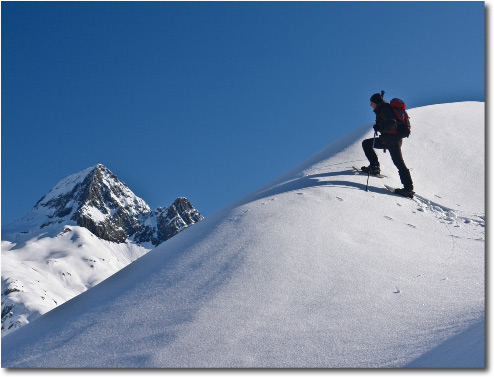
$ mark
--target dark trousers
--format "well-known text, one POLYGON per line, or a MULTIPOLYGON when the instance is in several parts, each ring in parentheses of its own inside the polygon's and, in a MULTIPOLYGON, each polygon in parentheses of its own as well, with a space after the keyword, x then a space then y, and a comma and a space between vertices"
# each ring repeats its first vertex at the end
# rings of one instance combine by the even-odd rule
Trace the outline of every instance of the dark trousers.
MULTIPOLYGON (((401 141, 395 145, 384 145, 380 139, 376 137, 374 147, 376 149, 388 149, 394 164, 397 168, 400 176, 400 179, 405 189, 413 190, 413 184, 411 176, 409 170, 404 162, 401 150, 401 141)), ((373 138, 362 141, 362 145, 364 152, 370 163, 370 166, 374 166, 378 167, 380 166, 378 158, 373 148, 373 138)))

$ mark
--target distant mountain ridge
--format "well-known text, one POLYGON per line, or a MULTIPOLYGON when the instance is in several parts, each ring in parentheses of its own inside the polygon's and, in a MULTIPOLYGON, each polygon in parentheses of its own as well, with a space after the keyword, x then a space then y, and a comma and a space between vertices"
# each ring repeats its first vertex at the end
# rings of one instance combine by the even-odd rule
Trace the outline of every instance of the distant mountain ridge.
POLYGON ((49 193, 39 200, 31 211, 21 219, 6 226, 2 236, 12 233, 21 233, 25 234, 52 225, 76 225, 86 228, 101 239, 113 242, 122 243, 130 239, 139 243, 150 242, 154 247, 175 235, 180 231, 204 218, 191 204, 185 197, 178 198, 168 207, 159 207, 153 212, 145 201, 138 197, 105 166, 99 164, 83 171, 65 178, 52 188, 49 193))
POLYGON ((23 217, 2 228, 2 287, 1 291, 2 317, 2 336, 12 332, 79 294, 96 285, 154 248, 204 218, 185 197, 179 197, 169 206, 151 210, 144 200, 138 197, 105 166, 99 164, 62 179, 23 217))

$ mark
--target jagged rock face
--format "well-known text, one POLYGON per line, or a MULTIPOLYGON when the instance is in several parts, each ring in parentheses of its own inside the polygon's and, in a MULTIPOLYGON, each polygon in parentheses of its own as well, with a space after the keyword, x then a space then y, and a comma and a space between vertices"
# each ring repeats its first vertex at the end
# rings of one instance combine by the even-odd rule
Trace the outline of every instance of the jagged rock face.
POLYGON ((134 240, 139 243, 150 242, 154 245, 157 245, 172 237, 184 229, 204 218, 197 210, 193 208, 190 202, 186 198, 180 197, 169 207, 160 207, 151 213, 146 215, 143 223, 148 224, 156 224, 155 226, 147 225, 143 226, 134 236, 134 240))
POLYGON ((109 170, 100 165, 94 171, 86 180, 81 196, 82 202, 82 206, 71 217, 77 224, 88 229, 94 234, 100 238, 115 242, 124 242, 128 236, 138 225, 134 216, 144 212, 149 211, 149 207, 141 200, 134 195, 124 184, 119 181, 117 176, 113 175, 109 170), (98 221, 98 216, 94 216, 94 208, 106 217, 103 221, 98 221))
POLYGON ((35 225, 41 228, 54 224, 75 224, 86 228, 98 237, 105 240, 122 243, 130 238, 139 243, 150 242, 155 246, 167 240, 185 228, 202 219, 202 215, 196 210, 192 206, 186 198, 179 198, 169 207, 160 207, 153 211, 142 199, 138 197, 106 167, 100 164, 64 179, 60 182, 46 195, 40 200, 25 218, 31 227, 35 225))
POLYGON ((158 242, 161 242, 172 237, 185 228, 202 219, 202 217, 199 212, 195 210, 186 198, 178 198, 171 206, 165 209, 160 207, 157 224, 158 232, 158 242))

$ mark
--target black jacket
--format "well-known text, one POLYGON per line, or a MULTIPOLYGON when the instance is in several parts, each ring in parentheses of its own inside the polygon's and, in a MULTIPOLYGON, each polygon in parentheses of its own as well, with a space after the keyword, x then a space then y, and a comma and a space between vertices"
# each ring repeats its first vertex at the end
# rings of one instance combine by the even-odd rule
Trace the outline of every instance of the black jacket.
POLYGON ((402 145, 402 136, 395 134, 389 134, 397 129, 397 122, 393 111, 388 102, 383 102, 378 104, 374 111, 376 114, 376 129, 382 134, 379 138, 383 143, 385 145, 402 145))
POLYGON ((380 133, 384 134, 385 133, 389 133, 397 129, 397 124, 394 113, 390 105, 386 102, 381 102, 383 103, 378 104, 374 111, 376 114, 376 121, 377 129, 380 133))

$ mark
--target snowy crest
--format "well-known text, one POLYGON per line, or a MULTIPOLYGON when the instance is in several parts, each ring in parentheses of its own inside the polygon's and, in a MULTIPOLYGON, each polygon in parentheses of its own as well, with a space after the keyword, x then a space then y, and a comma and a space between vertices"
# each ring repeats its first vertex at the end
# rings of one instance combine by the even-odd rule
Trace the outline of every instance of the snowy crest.
POLYGON ((124 208, 130 216, 135 216, 144 212, 149 212, 150 208, 142 199, 138 197, 108 169, 104 166, 100 164, 74 175, 68 177, 60 182, 44 197, 36 204, 35 209, 45 208, 49 211, 54 211, 52 216, 59 217, 79 215, 91 218, 96 222, 101 222, 113 216, 119 208, 124 208))

